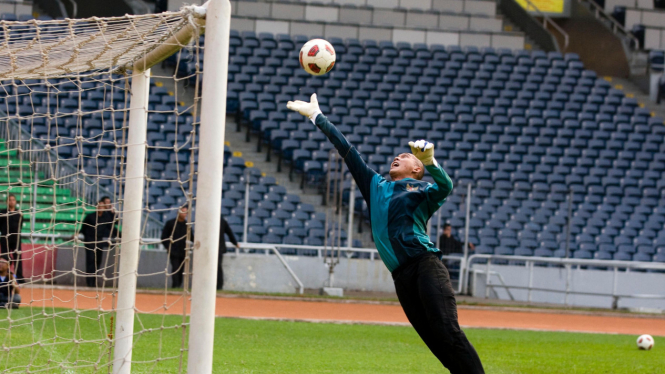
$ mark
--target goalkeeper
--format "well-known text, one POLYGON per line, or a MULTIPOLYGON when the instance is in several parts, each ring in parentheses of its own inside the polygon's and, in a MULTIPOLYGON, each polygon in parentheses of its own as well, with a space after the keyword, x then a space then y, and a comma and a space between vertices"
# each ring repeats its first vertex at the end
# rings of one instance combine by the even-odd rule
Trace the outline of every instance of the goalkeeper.
POLYGON ((370 211, 372 234, 381 258, 392 274, 398 298, 409 321, 432 352, 452 374, 470 374, 485 373, 475 350, 458 325, 456 303, 448 271, 440 260, 440 252, 430 241, 426 231, 427 221, 443 203, 453 188, 451 179, 434 159, 433 144, 422 140, 409 143, 412 153, 404 153, 395 157, 390 168, 391 182, 368 167, 357 151, 328 119, 321 113, 315 93, 310 102, 294 101, 287 102, 287 107, 309 118, 329 139, 344 159, 364 198, 370 211), (435 185, 422 181, 425 169, 433 176, 435 185))

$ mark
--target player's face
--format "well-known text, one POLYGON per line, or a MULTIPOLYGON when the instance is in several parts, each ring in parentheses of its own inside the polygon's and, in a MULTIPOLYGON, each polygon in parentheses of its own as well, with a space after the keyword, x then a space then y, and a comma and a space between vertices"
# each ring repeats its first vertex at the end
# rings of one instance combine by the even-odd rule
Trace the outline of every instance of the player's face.
POLYGON ((98 206, 100 210, 110 211, 112 209, 111 200, 109 199, 105 199, 100 202, 99 202, 98 206))
POLYGON ((10 196, 7 201, 7 204, 8 208, 13 209, 16 207, 16 200, 14 196, 10 196))
POLYGON ((449 226, 447 227, 445 227, 443 231, 444 235, 449 236, 451 235, 451 227, 449 226))
POLYGON ((184 207, 180 209, 179 212, 178 218, 181 220, 185 220, 187 216, 188 208, 184 207))
POLYGON ((390 175, 393 180, 397 180, 414 176, 414 169, 418 168, 418 166, 414 159, 412 155, 407 153, 403 153, 395 157, 391 165, 390 171, 390 175))
POLYGON ((8 263, 5 261, 0 261, 0 272, 4 272, 8 270, 8 263))

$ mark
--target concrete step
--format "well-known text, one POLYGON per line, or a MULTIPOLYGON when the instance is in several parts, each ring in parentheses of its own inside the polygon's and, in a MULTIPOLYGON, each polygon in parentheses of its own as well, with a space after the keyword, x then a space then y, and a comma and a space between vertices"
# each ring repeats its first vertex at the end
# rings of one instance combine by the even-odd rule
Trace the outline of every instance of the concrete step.
MULTIPOLYGON (((246 133, 244 128, 237 132, 237 125, 233 116, 227 116, 225 140, 233 152, 241 152, 245 161, 250 161, 262 172, 275 178, 279 184, 285 187, 289 193, 299 195, 302 202, 312 204, 317 212, 325 212, 327 207, 323 205, 323 196, 317 189, 309 187, 302 190, 298 176, 294 175, 292 181, 289 177, 289 173, 288 166, 283 166, 281 171, 278 171, 278 165, 276 156, 271 157, 271 161, 266 161, 267 148, 263 147, 261 152, 257 152, 257 147, 258 137, 254 135, 250 136, 250 141, 246 142, 246 133)), ((353 239, 360 239, 363 243, 363 247, 368 247, 373 248, 369 226, 363 224, 363 233, 357 234, 357 224, 359 217, 355 218, 353 239)), ((344 209, 342 213, 342 227, 346 229, 348 222, 348 210, 344 209)), ((337 214, 333 217, 337 222, 337 214)))
POLYGON ((503 23, 503 30, 507 32, 515 32, 524 34, 524 49, 529 50, 542 50, 542 47, 535 42, 528 34, 524 33, 522 29, 518 26, 508 17, 502 14, 501 10, 497 7, 497 17, 502 17, 503 23))
POLYGON ((192 105, 194 101, 194 87, 187 87, 185 84, 187 80, 179 79, 177 80, 173 79, 174 73, 174 67, 164 68, 161 63, 151 68, 151 81, 161 85, 174 93, 177 101, 184 102, 186 106, 192 105))
POLYGON ((665 118, 665 106, 661 102, 660 106, 651 100, 648 93, 642 90, 634 83, 630 80, 625 78, 612 77, 610 78, 605 78, 613 84, 615 88, 622 90, 627 96, 635 98, 641 106, 645 107, 651 111, 653 117, 665 118))
POLYGON ((294 193, 300 195, 301 201, 314 205, 316 207, 322 206, 322 196, 314 188, 307 188, 303 191, 300 187, 300 179, 294 175, 291 181, 289 177, 288 166, 283 165, 282 171, 278 171, 277 157, 272 157, 271 161, 266 161, 266 151, 265 146, 262 153, 257 152, 256 148, 258 137, 252 136, 249 142, 246 141, 246 134, 244 130, 238 132, 236 123, 232 115, 227 116, 225 140, 233 152, 241 152, 244 159, 253 163, 262 172, 275 178, 279 184, 287 188, 290 193, 294 193))

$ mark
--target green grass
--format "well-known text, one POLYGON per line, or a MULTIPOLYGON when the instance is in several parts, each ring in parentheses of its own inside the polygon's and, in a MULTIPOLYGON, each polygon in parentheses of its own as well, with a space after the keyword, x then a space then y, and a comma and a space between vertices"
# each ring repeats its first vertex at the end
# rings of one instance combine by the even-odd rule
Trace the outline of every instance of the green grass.
MULTIPOLYGON (((214 373, 432 373, 445 372, 411 327, 321 324, 293 322, 261 321, 219 318, 216 322, 214 373)), ((642 374, 661 373, 665 363, 662 340, 657 338, 657 344, 651 352, 637 351, 634 336, 476 329, 466 329, 467 335, 475 346, 488 373, 623 373, 634 372, 642 374)), ((56 310, 58 316, 42 316, 37 310, 21 309, 11 311, 12 329, 8 334, 7 311, 0 311, 0 342, 6 347, 27 346, 0 351, 0 372, 25 372, 29 363, 31 370, 50 368, 52 373, 85 373, 96 372, 93 367, 64 370, 57 366, 63 361, 91 365, 96 362, 102 369, 97 372, 107 372, 109 347, 104 338, 108 332, 111 314, 83 313, 79 315, 67 310, 56 310), (94 341, 90 343, 74 343, 73 338, 94 341), (41 346, 28 347, 32 342, 44 342, 41 346)), ((135 328, 144 331, 136 336, 132 360, 151 362, 133 364, 133 373, 177 373, 180 362, 180 351, 183 332, 181 316, 138 315, 135 328)), ((186 354, 183 363, 186 368, 186 354)))

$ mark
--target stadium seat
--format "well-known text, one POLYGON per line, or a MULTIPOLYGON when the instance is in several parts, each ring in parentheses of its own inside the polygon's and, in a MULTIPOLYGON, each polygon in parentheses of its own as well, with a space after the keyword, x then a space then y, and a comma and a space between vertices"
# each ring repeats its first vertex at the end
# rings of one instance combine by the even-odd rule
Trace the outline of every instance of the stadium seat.
MULTIPOLYGON (((658 248, 665 247, 665 211, 660 200, 665 184, 665 159, 661 153, 665 127, 648 110, 585 67, 577 54, 535 51, 519 51, 416 45, 346 40, 335 41, 340 60, 331 73, 314 79, 297 66, 298 38, 285 35, 242 33, 233 35, 230 54, 227 110, 261 138, 260 143, 295 172, 301 174, 303 184, 324 187, 329 145, 325 137, 297 113, 289 113, 282 104, 301 93, 303 85, 317 90, 322 108, 377 171, 386 173, 390 157, 407 149, 401 139, 420 137, 434 141, 441 164, 454 178, 454 183, 472 182, 474 198, 483 199, 472 206, 471 228, 476 230, 480 244, 477 253, 514 253, 520 255, 553 256, 560 248, 560 235, 566 234, 568 206, 546 206, 542 203, 566 204, 568 191, 573 190, 571 232, 576 248, 572 255, 577 258, 617 259, 646 261, 647 256, 662 258, 658 248)), ((249 177, 254 183, 250 195, 250 216, 275 232, 264 232, 252 225, 247 240, 270 242, 319 243, 320 238, 303 235, 322 228, 322 219, 310 219, 317 209, 308 204, 301 204, 297 191, 288 191, 276 183, 276 178, 258 173, 249 177)), ((183 141, 193 127, 180 116, 149 112, 148 164, 157 179, 175 179, 184 172, 170 165, 189 165, 188 157, 152 147, 172 147, 176 140, 183 141)), ((244 216, 244 187, 244 172, 248 168, 244 156, 231 157, 230 149, 225 162, 223 208, 228 211, 229 224, 238 229, 244 216)), ((81 132, 76 121, 65 120, 57 126, 37 121, 31 128, 34 138, 76 137, 81 132)), ((167 207, 183 197, 183 190, 169 186, 149 186, 148 198, 167 207)), ((164 88, 151 85, 150 110, 173 109, 177 99, 164 88)), ((86 137, 109 137, 108 118, 84 118, 86 137)), ((91 89, 80 103, 85 110, 93 111, 114 95, 91 89)), ((57 152, 71 157, 93 157, 93 148, 62 146, 57 152)), ((6 109, 18 113, 47 110, 43 102, 22 102, 6 109)), ((60 98, 58 104, 63 114, 79 109, 78 98, 60 98)), ((109 171, 103 162, 85 163, 85 171, 109 171)), ((452 217, 453 229, 459 232, 465 223, 461 216, 452 217)), ((450 196, 444 207, 462 204, 458 196, 450 196)), ((196 64, 183 64, 184 74, 195 74, 196 64)))

